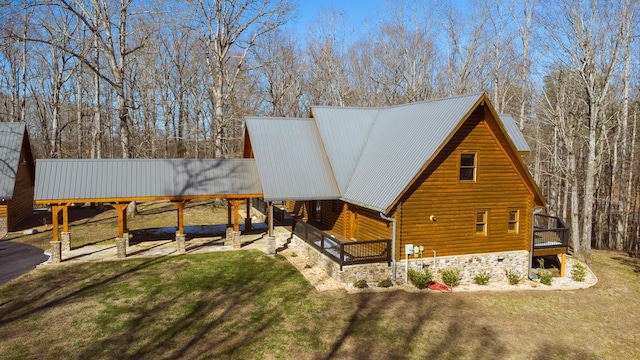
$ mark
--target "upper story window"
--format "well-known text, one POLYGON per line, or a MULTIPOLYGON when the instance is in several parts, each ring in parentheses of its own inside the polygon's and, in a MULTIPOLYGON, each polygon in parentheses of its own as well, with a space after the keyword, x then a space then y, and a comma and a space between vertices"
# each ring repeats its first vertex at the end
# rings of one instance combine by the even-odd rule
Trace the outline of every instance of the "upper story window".
POLYGON ((477 159, 476 153, 461 153, 460 156, 460 165, 459 180, 464 181, 476 181, 476 177, 477 159))

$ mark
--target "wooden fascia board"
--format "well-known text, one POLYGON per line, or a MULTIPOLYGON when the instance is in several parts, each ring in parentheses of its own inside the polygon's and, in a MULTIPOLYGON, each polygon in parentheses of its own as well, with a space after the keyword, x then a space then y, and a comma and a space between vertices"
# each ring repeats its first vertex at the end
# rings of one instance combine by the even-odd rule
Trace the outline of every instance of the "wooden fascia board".
POLYGON ((262 198, 264 194, 219 194, 215 195, 206 195, 184 196, 157 196, 141 197, 119 198, 89 198, 67 199, 45 199, 35 200, 35 204, 64 204, 89 202, 106 203, 118 203, 136 201, 157 201, 161 200, 176 201, 187 201, 199 199, 236 199, 240 200, 250 198, 262 198))
POLYGON ((463 124, 467 121, 470 116, 481 103, 483 101, 487 101, 486 94, 482 94, 474 104, 461 119, 456 126, 447 137, 439 146, 429 159, 425 163, 390 205, 385 209, 385 213, 389 214, 391 210, 395 207, 400 200, 423 172, 424 172, 431 163, 440 153, 444 148, 451 140, 459 130, 463 124))
POLYGON ((529 186, 533 193, 534 197, 534 204, 540 207, 546 207, 546 202, 542 194, 535 181, 532 177, 523 159, 501 121, 499 121, 499 117, 489 100, 487 95, 483 94, 483 98, 485 101, 485 105, 493 117, 496 123, 500 129, 510 148, 510 151, 518 161, 514 164, 525 181, 529 186))
POLYGON ((243 158, 253 158, 253 151, 250 139, 249 132, 248 128, 245 121, 244 133, 243 140, 242 149, 243 147, 243 158))

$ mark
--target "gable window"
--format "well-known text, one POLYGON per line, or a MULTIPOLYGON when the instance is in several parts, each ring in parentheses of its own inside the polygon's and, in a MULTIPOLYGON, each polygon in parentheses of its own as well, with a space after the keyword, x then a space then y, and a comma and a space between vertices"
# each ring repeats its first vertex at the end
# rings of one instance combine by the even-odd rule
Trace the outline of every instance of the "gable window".
POLYGON ((486 236, 487 232, 487 211, 477 211, 476 213, 475 226, 475 231, 476 235, 486 236))
POLYGON ((508 233, 518 233, 519 229, 519 210, 509 210, 508 213, 508 233))
POLYGON ((459 180, 464 181, 475 181, 476 177, 477 157, 475 153, 461 153, 460 156, 460 165, 459 180))

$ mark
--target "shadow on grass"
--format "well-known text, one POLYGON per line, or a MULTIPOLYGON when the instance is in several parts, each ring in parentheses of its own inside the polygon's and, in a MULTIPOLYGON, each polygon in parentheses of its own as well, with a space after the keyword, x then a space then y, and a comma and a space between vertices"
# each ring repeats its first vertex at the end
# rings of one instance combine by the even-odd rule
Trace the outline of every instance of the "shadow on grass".
POLYGON ((640 259, 633 258, 620 256, 612 256, 611 259, 617 261, 622 264, 629 267, 636 273, 640 273, 640 259))

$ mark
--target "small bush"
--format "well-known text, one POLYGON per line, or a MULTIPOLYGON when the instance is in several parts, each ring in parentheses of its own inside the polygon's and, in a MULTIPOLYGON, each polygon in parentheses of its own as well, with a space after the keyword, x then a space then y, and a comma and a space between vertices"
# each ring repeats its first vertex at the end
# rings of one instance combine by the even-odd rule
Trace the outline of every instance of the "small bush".
POLYGON ((576 262, 571 272, 571 278, 575 281, 581 282, 585 281, 586 275, 586 267, 580 263, 576 262))
POLYGON ((451 287, 454 287, 460 284, 460 274, 461 270, 458 268, 447 268, 440 270, 440 272, 443 283, 451 287))
POLYGON ((553 277, 551 272, 547 270, 541 270, 539 275, 540 277, 540 283, 549 286, 552 284, 552 277, 553 277))
POLYGON ((408 269, 408 276, 409 280, 413 285, 419 289, 423 289, 427 287, 429 282, 433 280, 433 276, 429 268, 425 267, 422 271, 416 271, 412 269, 408 269))
POLYGON ((379 287, 388 288, 393 286, 392 280, 388 278, 387 279, 379 281, 377 285, 379 287))
POLYGON ((489 282, 491 278, 491 274, 488 272, 483 272, 476 275, 475 276, 473 280, 475 284, 482 285, 487 285, 489 282))
POLYGON ((506 269, 505 272, 506 276, 508 279, 510 285, 516 285, 522 280, 522 276, 518 272, 514 270, 510 270, 506 269))
POLYGON ((369 286, 366 280, 362 279, 363 280, 358 280, 353 283, 353 285, 355 288, 362 289, 368 288, 369 286))

